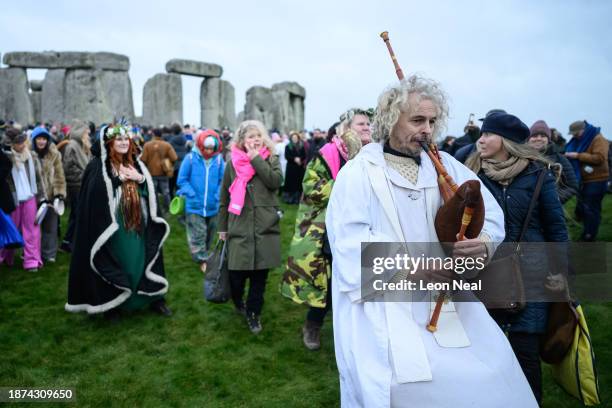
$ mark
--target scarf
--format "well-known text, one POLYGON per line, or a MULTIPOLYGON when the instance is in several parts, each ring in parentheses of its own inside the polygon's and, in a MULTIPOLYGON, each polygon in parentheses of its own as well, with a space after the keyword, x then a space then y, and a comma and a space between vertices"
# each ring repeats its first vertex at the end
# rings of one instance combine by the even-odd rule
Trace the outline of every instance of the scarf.
MULTIPOLYGON (((230 203, 228 209, 229 212, 236 215, 240 215, 243 207, 246 193, 246 188, 248 183, 256 173, 255 169, 251 166, 251 161, 246 152, 234 145, 233 144, 231 152, 231 158, 232 164, 236 173, 236 177, 229 188, 230 198, 230 203)), ((259 155, 265 160, 271 155, 267 147, 263 146, 259 151, 259 155)))
MULTIPOLYGON (((600 128, 592 125, 585 121, 586 126, 582 136, 580 139, 574 137, 567 143, 565 148, 565 152, 572 152, 581 153, 586 151, 592 143, 594 138, 600 133, 600 128)), ((579 185, 581 181, 580 162, 578 159, 572 159, 568 158, 568 159, 572 165, 574 171, 579 185)))
POLYGON ((36 195, 38 193, 37 188, 36 177, 36 173, 33 159, 30 152, 28 148, 26 148, 21 152, 16 152, 12 147, 11 150, 14 165, 11 170, 11 173, 14 181, 18 180, 20 170, 21 171, 25 171, 29 178, 30 187, 32 194, 36 195), (25 166, 26 162, 28 165, 27 171, 25 166))
POLYGON ((341 138, 336 135, 334 135, 332 139, 332 141, 335 145, 342 158, 346 161, 348 161, 348 150, 345 143, 344 142, 341 138))
POLYGON ((489 159, 482 159, 482 169, 487 177, 492 180, 495 181, 504 186, 508 186, 516 176, 522 172, 529 164, 529 160, 512 156, 504 161, 500 161, 489 159))

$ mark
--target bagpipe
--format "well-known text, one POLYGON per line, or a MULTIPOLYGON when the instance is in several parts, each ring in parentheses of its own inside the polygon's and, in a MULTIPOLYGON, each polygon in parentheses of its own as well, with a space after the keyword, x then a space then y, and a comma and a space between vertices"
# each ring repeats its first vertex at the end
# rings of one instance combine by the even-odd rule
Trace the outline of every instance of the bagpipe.
MULTIPOLYGON (((444 204, 439 208, 434 221, 435 229, 440 243, 452 243, 466 239, 472 239, 478 237, 483 227, 485 214, 484 203, 480 189, 480 182, 476 180, 469 180, 458 186, 443 165, 438 149, 433 141, 429 144, 422 140, 421 145, 436 169, 438 186, 444 204)), ((437 324, 446 295, 442 291, 437 299, 436 304, 427 328, 432 333, 437 330, 437 324)), ((387 47, 396 71, 397 76, 400 81, 404 80, 404 75, 391 46, 387 31, 380 34, 387 47)))

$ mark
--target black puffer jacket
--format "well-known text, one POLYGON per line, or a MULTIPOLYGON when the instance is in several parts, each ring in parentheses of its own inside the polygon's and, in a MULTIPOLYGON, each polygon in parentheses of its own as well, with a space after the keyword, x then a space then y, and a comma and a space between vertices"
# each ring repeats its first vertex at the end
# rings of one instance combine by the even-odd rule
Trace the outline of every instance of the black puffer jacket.
POLYGON ((174 162, 174 166, 175 172, 179 172, 178 171, 183 160, 188 151, 186 144, 186 138, 182 133, 177 135, 171 135, 166 141, 171 144, 175 151, 178 159, 174 162))

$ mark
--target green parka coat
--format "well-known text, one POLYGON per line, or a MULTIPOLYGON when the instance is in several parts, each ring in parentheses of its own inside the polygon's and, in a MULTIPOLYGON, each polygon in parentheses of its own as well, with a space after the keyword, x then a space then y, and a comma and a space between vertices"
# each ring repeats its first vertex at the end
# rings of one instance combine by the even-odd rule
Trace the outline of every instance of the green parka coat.
POLYGON ((226 166, 221 189, 219 220, 219 231, 228 233, 228 270, 254 270, 275 268, 281 265, 280 217, 278 197, 278 190, 282 183, 282 173, 280 168, 278 156, 273 154, 265 160, 259 155, 252 159, 251 163, 256 173, 248 183, 242 213, 238 216, 228 212, 228 206, 230 202, 229 188, 236 177, 236 173, 230 159, 226 166))

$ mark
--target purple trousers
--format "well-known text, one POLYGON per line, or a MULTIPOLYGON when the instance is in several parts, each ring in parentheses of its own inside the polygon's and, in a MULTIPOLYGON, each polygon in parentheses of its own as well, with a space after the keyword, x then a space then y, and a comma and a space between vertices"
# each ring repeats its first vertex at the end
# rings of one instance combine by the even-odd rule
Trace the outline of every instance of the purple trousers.
MULTIPOLYGON (((23 265, 24 269, 38 268, 42 266, 41 251, 41 235, 40 226, 35 224, 35 220, 37 209, 36 197, 20 203, 18 207, 10 214, 11 218, 17 229, 21 232, 24 242, 24 261, 23 265)), ((8 249, 0 249, 0 262, 12 266, 14 262, 14 250, 8 249)))

